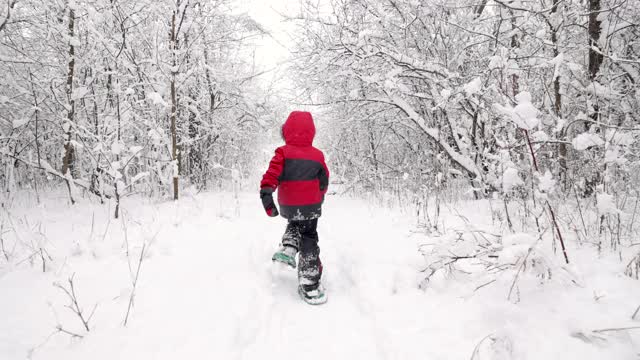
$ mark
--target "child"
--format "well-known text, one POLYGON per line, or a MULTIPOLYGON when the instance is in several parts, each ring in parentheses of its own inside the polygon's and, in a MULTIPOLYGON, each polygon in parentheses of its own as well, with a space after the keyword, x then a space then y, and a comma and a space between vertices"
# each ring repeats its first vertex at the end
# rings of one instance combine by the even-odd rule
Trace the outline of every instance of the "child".
POLYGON ((312 304, 322 304, 328 299, 320 282, 322 271, 322 264, 319 257, 317 226, 318 219, 321 215, 321 208, 328 186, 329 172, 325 163, 323 153, 312 145, 315 134, 315 127, 310 112, 295 111, 290 114, 282 128, 282 135, 286 145, 277 148, 260 185, 260 195, 267 214, 272 217, 279 216, 271 194, 278 188, 278 200, 281 215, 289 221, 278 251, 273 255, 273 260, 283 262, 295 268, 295 255, 299 252, 298 278, 299 282, 298 292, 305 301, 312 304))

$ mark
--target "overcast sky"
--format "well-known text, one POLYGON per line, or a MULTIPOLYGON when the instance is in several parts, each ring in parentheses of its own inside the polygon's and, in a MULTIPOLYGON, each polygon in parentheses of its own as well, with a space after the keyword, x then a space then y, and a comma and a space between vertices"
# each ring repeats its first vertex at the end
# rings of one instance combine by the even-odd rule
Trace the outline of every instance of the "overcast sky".
POLYGON ((261 69, 266 69, 271 68, 287 60, 289 53, 289 47, 292 45, 288 34, 292 32, 295 26, 292 23, 284 21, 280 14, 296 14, 298 10, 298 2, 290 0, 240 0, 241 7, 254 19, 260 23, 272 36, 265 36, 259 43, 256 55, 256 61, 261 69))

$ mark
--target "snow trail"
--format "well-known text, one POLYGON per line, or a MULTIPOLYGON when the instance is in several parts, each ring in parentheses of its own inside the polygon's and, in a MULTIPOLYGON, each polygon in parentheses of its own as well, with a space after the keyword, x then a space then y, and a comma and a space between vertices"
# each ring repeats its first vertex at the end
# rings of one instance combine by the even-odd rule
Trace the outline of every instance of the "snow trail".
POLYGON ((603 277, 597 287, 610 289, 608 306, 593 303, 593 288, 575 289, 550 303, 545 297, 525 297, 521 306, 505 301, 506 290, 498 287, 471 294, 445 282, 434 281, 427 292, 417 289, 424 260, 416 249, 428 239, 412 232, 412 219, 394 210, 377 207, 364 201, 329 196, 325 213, 319 222, 321 256, 324 266, 323 281, 330 297, 327 304, 311 307, 297 296, 297 276, 295 270, 272 264, 270 259, 284 231, 286 220, 266 218, 257 194, 226 195, 202 194, 173 203, 154 204, 124 203, 124 220, 109 220, 110 209, 99 205, 81 204, 87 211, 62 210, 52 203, 31 212, 33 222, 46 220, 43 231, 57 240, 51 250, 56 260, 45 274, 34 268, 0 269, 0 289, 11 296, 0 297, 0 308, 9 310, 4 322, 0 322, 0 359, 167 359, 212 358, 245 360, 288 359, 302 356, 306 359, 468 359, 479 341, 493 333, 497 340, 489 345, 495 354, 509 353, 509 357, 486 357, 494 360, 554 358, 574 359, 625 358, 635 351, 626 340, 599 347, 571 336, 572 326, 578 329, 617 326, 626 314, 621 304, 636 305, 620 287, 603 277), (89 333, 83 333, 77 318, 64 307, 69 301, 50 283, 63 282, 74 272, 80 303, 85 310, 98 303, 89 333), (129 271, 125 254, 128 243, 134 271, 143 241, 149 248, 143 261, 134 306, 127 327, 122 325, 131 288, 129 271), (84 338, 78 340, 54 331, 58 324, 67 330, 84 334, 84 338), (581 319, 585 313, 594 314, 594 319, 581 319))
MULTIPOLYGON (((43 276, 60 279, 73 267, 79 287, 79 300, 89 306, 95 297, 81 287, 89 282, 121 287, 112 299, 100 298, 92 331, 80 340, 65 340, 64 335, 56 334, 32 355, 36 359, 87 359, 141 358, 168 359, 209 356, 234 359, 291 358, 304 354, 307 359, 333 359, 350 358, 389 359, 384 334, 380 329, 368 299, 368 286, 376 288, 385 264, 393 261, 401 247, 388 248, 389 241, 380 235, 384 229, 393 237, 400 233, 381 223, 380 217, 372 217, 370 211, 353 211, 364 204, 356 200, 339 199, 319 222, 321 254, 325 270, 323 281, 328 290, 329 302, 321 306, 310 306, 297 297, 297 271, 271 263, 271 257, 285 229, 286 220, 266 218, 256 195, 243 194, 239 197, 205 194, 175 203, 162 203, 151 216, 147 210, 135 208, 122 212, 130 228, 136 223, 152 222, 144 230, 149 254, 143 261, 133 309, 126 329, 112 317, 122 317, 114 303, 124 305, 129 295, 126 277, 126 262, 114 258, 115 253, 123 251, 120 240, 111 239, 119 244, 90 243, 85 251, 94 252, 94 257, 107 259, 94 267, 80 257, 67 259, 67 270, 43 276), (117 281, 103 271, 113 271, 119 275, 117 281)), ((64 309, 57 309, 63 319, 41 319, 43 327, 53 320, 75 330, 76 319, 64 309)), ((136 243, 139 252, 142 240, 129 233, 129 243, 136 243)), ((417 257, 414 246, 409 246, 405 255, 417 257)), ((137 267, 136 252, 132 248, 132 267, 137 267)), ((22 358, 17 348, 14 358, 22 358)), ((58 297, 59 303, 64 304, 64 297, 58 297)), ((55 290, 47 294, 56 298, 55 290)))

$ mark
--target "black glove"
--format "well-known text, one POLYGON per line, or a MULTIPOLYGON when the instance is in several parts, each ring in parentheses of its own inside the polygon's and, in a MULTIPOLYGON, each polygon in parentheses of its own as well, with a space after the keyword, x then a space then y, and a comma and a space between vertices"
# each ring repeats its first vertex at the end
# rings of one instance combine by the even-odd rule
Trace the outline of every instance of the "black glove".
POLYGON ((262 201, 263 206, 268 216, 275 217, 279 215, 279 213, 272 196, 274 189, 267 187, 260 189, 260 197, 262 201))

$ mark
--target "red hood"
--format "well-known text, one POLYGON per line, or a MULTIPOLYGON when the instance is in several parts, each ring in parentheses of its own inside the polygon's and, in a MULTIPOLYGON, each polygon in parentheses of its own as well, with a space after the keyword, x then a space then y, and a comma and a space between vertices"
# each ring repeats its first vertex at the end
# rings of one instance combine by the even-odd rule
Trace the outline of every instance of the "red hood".
POLYGON ((300 146, 311 146, 315 135, 315 127, 311 113, 300 111, 292 111, 282 128, 282 133, 286 144, 300 146))

